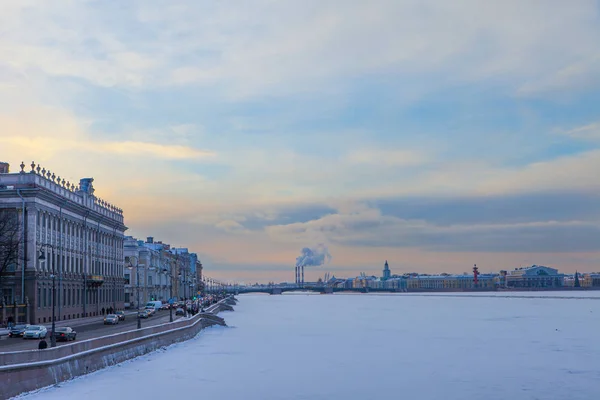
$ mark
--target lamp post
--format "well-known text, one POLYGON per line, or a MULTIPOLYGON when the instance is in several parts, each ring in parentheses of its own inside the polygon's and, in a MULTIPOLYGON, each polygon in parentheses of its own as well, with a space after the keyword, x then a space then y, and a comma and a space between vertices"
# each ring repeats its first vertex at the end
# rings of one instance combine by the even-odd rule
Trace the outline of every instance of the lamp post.
POLYGON ((171 302, 173 297, 172 288, 172 275, 170 272, 169 273, 165 267, 163 270, 163 272, 164 274, 168 276, 169 276, 169 280, 170 286, 169 284, 170 289, 169 300, 170 322, 173 322, 173 311, 171 302))
MULTIPOLYGON (((56 277, 54 269, 54 264, 53 264, 51 276, 52 280, 52 320, 51 335, 50 339, 51 347, 56 347, 55 324, 56 295, 56 277)), ((45 244, 40 247, 40 254, 38 260, 42 263, 46 261, 45 252, 46 251, 42 252, 43 249, 48 248, 54 249, 53 245, 45 244)))
POLYGON ((141 329, 141 319, 139 313, 139 296, 140 292, 139 287, 139 270, 138 265, 139 261, 137 257, 135 256, 129 256, 125 258, 129 266, 128 269, 132 269, 135 267, 136 270, 136 284, 137 296, 136 307, 138 312, 137 315, 137 329, 141 329), (132 261, 134 260, 135 262, 135 266, 134 265, 132 261))

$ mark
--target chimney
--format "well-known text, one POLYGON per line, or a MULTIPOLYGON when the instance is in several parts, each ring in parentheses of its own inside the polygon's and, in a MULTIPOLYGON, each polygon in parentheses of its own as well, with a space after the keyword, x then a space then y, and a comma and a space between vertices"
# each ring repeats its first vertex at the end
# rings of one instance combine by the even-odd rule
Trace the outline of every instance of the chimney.
POLYGON ((151 244, 155 241, 153 241, 153 237, 147 237, 147 243, 151 244))
POLYGON ((9 163, 1 162, 0 163, 0 174, 8 174, 9 172, 9 167, 10 167, 9 163))

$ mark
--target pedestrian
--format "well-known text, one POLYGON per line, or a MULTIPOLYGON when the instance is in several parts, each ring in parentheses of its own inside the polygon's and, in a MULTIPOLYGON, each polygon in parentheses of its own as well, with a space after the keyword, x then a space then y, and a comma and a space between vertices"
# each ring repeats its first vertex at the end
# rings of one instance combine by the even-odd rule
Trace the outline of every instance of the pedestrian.
POLYGON ((101 310, 103 316, 105 314, 105 310, 104 306, 101 310))
POLYGON ((45 339, 43 339, 39 342, 38 349, 42 350, 47 348, 48 347, 47 343, 45 339))
POLYGON ((7 319, 7 326, 9 329, 12 328, 14 320, 12 316, 9 316, 7 319))

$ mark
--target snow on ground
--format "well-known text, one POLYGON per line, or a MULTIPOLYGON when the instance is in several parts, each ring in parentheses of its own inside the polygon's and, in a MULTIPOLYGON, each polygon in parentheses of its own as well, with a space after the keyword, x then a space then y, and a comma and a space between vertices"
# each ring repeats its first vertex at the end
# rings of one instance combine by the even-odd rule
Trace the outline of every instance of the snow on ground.
POLYGON ((63 399, 68 398, 103 399, 114 394, 119 398, 152 399, 188 398, 233 399, 374 399, 383 398, 487 400, 496 399, 600 399, 600 342, 596 339, 600 328, 600 302, 593 299, 523 298, 468 296, 291 295, 287 296, 241 295, 235 312, 223 313, 230 327, 214 327, 206 330, 195 339, 114 367, 26 396, 27 399, 63 399))

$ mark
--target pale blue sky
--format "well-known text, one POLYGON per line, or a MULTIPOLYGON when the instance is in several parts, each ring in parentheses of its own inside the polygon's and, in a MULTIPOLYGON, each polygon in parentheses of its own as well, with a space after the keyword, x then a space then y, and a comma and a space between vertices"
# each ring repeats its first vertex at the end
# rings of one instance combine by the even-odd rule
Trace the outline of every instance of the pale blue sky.
POLYGON ((291 267, 301 248, 326 242, 334 259, 316 275, 328 270, 344 274, 379 271, 387 258, 395 272, 416 270, 461 272, 476 262, 484 270, 509 269, 523 262, 550 264, 564 270, 600 270, 600 49, 600 6, 596 0, 464 1, 337 0, 269 1, 43 1, 0 1, 0 157, 14 164, 33 159, 73 180, 94 175, 98 193, 125 209, 131 235, 149 236, 199 251, 212 275, 250 280, 292 279, 291 267))

